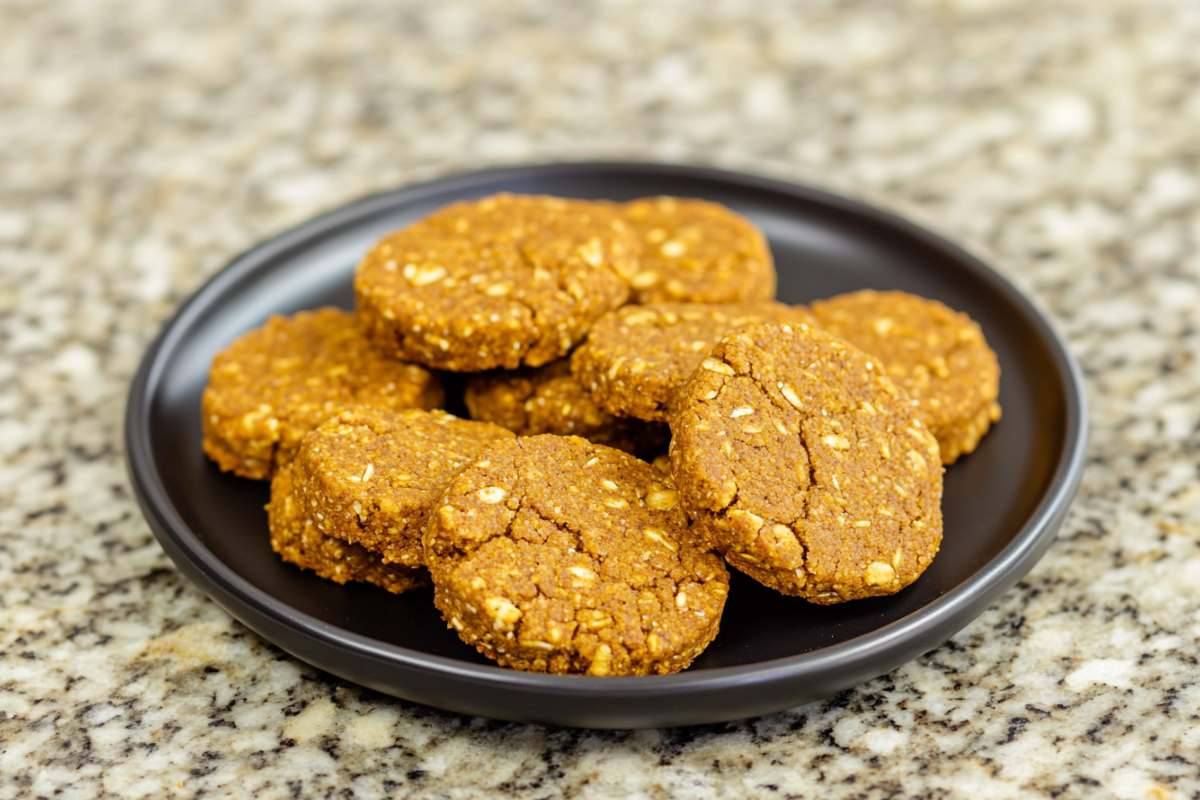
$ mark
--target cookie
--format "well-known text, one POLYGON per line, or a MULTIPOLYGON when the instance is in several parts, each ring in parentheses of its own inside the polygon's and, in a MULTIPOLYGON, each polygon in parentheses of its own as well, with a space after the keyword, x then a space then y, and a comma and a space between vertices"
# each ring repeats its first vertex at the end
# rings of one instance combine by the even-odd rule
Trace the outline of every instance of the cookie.
POLYGON ((882 361, 888 375, 914 400, 923 422, 938 440, 943 463, 951 464, 960 456, 972 452, 991 425, 1001 417, 998 397, 1000 372, 997 357, 987 344, 980 326, 968 316, 948 308, 943 303, 896 291, 881 292, 868 290, 845 294, 811 304, 812 310, 822 328, 846 340, 882 361))
POLYGON ((629 290, 625 277, 636 269, 637 241, 611 205, 539 196, 498 195, 447 207, 379 241, 360 264, 354 280, 358 312, 374 340, 396 357, 455 372, 543 365, 568 353, 598 317, 626 301, 629 290))
POLYGON ((369 344, 349 312, 326 308, 285 317, 272 316, 265 325, 242 336, 214 359, 202 400, 203 450, 221 469, 252 479, 266 479, 291 458, 302 437, 345 404, 356 403, 391 409, 436 407, 444 400, 440 378, 423 367, 394 360, 369 344))
POLYGON ((703 537, 723 552, 729 564, 769 587, 822 605, 895 592, 913 582, 931 562, 940 547, 942 472, 936 439, 926 429, 908 399, 874 359, 845 342, 809 326, 766 323, 738 330, 722 340, 680 391, 672 415, 671 470, 683 503, 703 537))
POLYGON ((340 584, 351 582, 370 583, 397 594, 427 585, 428 577, 426 571, 384 563, 380 556, 360 546, 347 543, 326 535, 316 529, 295 496, 290 465, 285 465, 276 472, 271 484, 271 497, 267 508, 271 547, 283 560, 340 584))
POLYGON ((728 575, 719 557, 696 546, 668 475, 623 452, 574 437, 543 435, 505 441, 453 479, 430 517, 424 540, 426 558, 435 586, 435 605, 462 639, 499 664, 523 670, 603 676, 675 673, 689 665, 716 635, 728 588, 728 575))
POLYGON ((513 438, 513 433, 488 423, 462 420, 440 411, 411 410, 392 412, 364 407, 346 408, 305 437, 295 457, 293 475, 296 492, 309 518, 321 533, 375 552, 387 563, 413 567, 423 564, 420 539, 428 511, 454 473, 503 441, 513 438))
POLYGON ((665 421, 671 396, 703 360, 713 345, 727 332, 748 324, 769 320, 798 323, 812 320, 806 309, 772 302, 721 305, 711 304, 661 303, 624 307, 603 317, 594 325, 585 342, 572 356, 571 367, 578 380, 605 409, 614 414, 650 421, 665 421))
POLYGON ((603 409, 571 374, 569 361, 563 359, 539 368, 483 373, 471 377, 467 382, 464 400, 472 418, 494 423, 522 435, 549 433, 580 436, 594 442, 615 447, 635 455, 651 457, 663 451, 670 436, 665 425, 614 416, 603 409))
POLYGON ((776 277, 772 256, 764 236, 749 220, 718 204, 700 200, 669 197, 649 197, 626 203, 622 208, 623 215, 641 242, 638 270, 630 276, 634 303, 672 302, 721 303, 768 300, 774 297, 776 277))

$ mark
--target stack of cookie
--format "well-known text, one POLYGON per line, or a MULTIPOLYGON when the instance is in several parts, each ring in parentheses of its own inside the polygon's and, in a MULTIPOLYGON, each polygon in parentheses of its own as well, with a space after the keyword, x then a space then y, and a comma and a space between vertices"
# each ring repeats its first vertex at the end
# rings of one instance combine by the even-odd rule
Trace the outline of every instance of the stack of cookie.
POLYGON ((824 604, 894 593, 917 579, 941 545, 942 466, 973 450, 998 414, 998 364, 975 322, 939 303, 895 292, 857 292, 798 308, 774 302, 775 272, 766 239, 747 219, 710 202, 662 197, 622 204, 503 194, 445 208, 379 241, 357 268, 355 312, 324 309, 271 320, 216 357, 203 401, 204 450, 224 471, 272 482, 268 514, 271 545, 283 559, 335 582, 364 581, 397 593, 433 582, 435 606, 461 638, 501 665, 526 670, 603 675, 667 673, 685 669, 716 635, 729 586, 727 564, 780 593, 824 604), (445 373, 465 373, 465 420, 445 412, 446 400, 445 373))

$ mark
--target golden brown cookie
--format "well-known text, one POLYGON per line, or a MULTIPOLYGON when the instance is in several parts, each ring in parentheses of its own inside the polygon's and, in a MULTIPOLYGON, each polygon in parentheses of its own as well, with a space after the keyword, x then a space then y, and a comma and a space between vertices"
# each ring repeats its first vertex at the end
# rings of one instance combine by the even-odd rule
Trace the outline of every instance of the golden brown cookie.
POLYGON ((437 407, 444 399, 440 378, 423 367, 394 360, 369 344, 350 313, 331 307, 284 317, 272 316, 265 325, 242 336, 214 359, 202 401, 203 449, 222 469, 248 478, 265 479, 290 459, 303 436, 341 407, 353 403, 392 409, 437 407))
POLYGON ((294 493, 290 465, 285 465, 276 472, 271 484, 271 499, 267 506, 271 547, 283 560, 340 584, 354 581, 371 583, 397 594, 428 584, 428 574, 422 569, 414 569, 392 564, 385 564, 380 556, 358 545, 350 544, 324 534, 315 528, 294 493))
POLYGON ((499 195, 447 207, 379 241, 360 264, 354 280, 358 312, 376 342, 398 357, 455 372, 543 365, 566 354, 599 316, 625 302, 629 290, 625 278, 636 266, 637 241, 611 205, 540 196, 499 195))
POLYGON ((728 332, 744 325, 770 320, 799 323, 812 320, 806 309, 772 302, 713 305, 678 303, 661 303, 624 307, 603 317, 594 325, 585 342, 572 356, 571 365, 574 375, 599 403, 613 414, 651 421, 665 421, 671 396, 701 362, 715 343, 728 332))
POLYGON ((926 426, 938 440, 943 463, 952 464, 959 456, 972 452, 991 424, 1000 418, 998 399, 1000 369, 995 353, 988 346, 979 325, 966 315, 952 310, 939 302, 896 291, 881 292, 868 290, 845 294, 811 304, 820 327, 844 339, 882 361, 890 377, 913 399, 926 426))
POLYGON ((724 338, 680 391, 672 415, 671 469, 684 505, 703 535, 722 551, 731 565, 773 589, 823 604, 894 593, 914 581, 931 562, 940 547, 942 474, 937 445, 909 402, 875 360, 841 340, 806 325, 767 323, 739 330, 724 338))
POLYGON ((600 407, 572 374, 568 360, 563 359, 539 368, 483 373, 471 377, 466 385, 465 402, 472 418, 494 423, 522 435, 549 433, 580 436, 594 442, 611 446, 642 457, 652 457, 665 449, 670 434, 665 425, 628 418, 615 417, 600 407))
POLYGON ((574 437, 543 435, 506 441, 454 478, 430 516, 424 539, 426 557, 435 585, 435 604, 463 640, 502 665, 524 670, 604 676, 676 672, 688 666, 715 636, 728 589, 728 575, 719 557, 696 546, 668 475, 623 452, 574 437))
POLYGON ((354 406, 340 412, 305 437, 294 459, 293 479, 296 491, 310 519, 322 533, 378 553, 384 562, 413 567, 423 564, 420 539, 428 512, 453 474, 498 444, 514 437, 512 433, 491 423, 462 420, 440 411, 413 410, 393 412, 354 406))
POLYGON ((634 303, 671 302, 720 303, 769 300, 774 297, 776 277, 772 256, 764 236, 749 220, 718 204, 700 200, 670 197, 648 197, 625 203, 621 210, 642 244, 637 271, 630 276, 634 303))

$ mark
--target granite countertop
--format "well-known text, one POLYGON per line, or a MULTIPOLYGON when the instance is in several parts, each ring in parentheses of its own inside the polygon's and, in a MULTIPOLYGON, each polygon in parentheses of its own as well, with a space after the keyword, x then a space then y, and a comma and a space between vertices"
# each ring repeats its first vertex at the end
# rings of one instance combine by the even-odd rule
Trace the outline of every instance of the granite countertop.
POLYGON ((184 3, 8 0, 0 33, 0 715, 0 797, 178 795, 640 797, 1200 797, 1200 49, 1200 6, 1193 2, 957 2, 784 4, 609 3, 591 16, 567 3, 184 3), (321 674, 256 638, 183 580, 157 546, 131 498, 122 463, 121 418, 126 387, 143 349, 175 305, 233 254, 285 226, 364 193, 476 165, 597 156, 634 156, 724 164, 830 186, 906 212, 988 257, 1054 317, 1086 371, 1094 432, 1080 496, 1057 542, 1032 574, 950 642, 893 673, 826 701, 754 720, 692 729, 597 733, 465 718, 406 704, 321 674))

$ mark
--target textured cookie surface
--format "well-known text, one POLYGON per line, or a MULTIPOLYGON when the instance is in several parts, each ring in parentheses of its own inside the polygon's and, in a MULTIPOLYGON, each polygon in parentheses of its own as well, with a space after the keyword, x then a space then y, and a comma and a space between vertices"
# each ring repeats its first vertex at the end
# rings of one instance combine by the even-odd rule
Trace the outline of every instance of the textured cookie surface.
POLYGON ((544 435, 507 441, 454 478, 430 517, 424 541, 427 560, 435 585, 435 602, 450 626, 468 643, 500 664, 524 670, 604 676, 676 672, 686 667, 715 636, 728 588, 728 575, 719 557, 696 546, 667 474, 625 453, 575 437, 544 435))
POLYGON ((739 330, 721 341, 679 393, 672 415, 671 469, 684 504, 701 530, 734 567, 778 591, 825 604, 896 592, 916 579, 930 563, 940 546, 942 471, 937 445, 909 402, 875 360, 841 340, 810 327, 767 323, 739 330))
POLYGON ((547 433, 580 436, 594 442, 611 446, 644 457, 652 457, 662 452, 669 438, 666 426, 612 415, 598 404, 571 373, 568 360, 563 359, 539 368, 483 373, 472 377, 467 383, 465 401, 472 418, 491 422, 525 436, 547 433))
POLYGON ((630 278, 635 303, 671 301, 710 303, 769 300, 774 297, 776 275, 770 250, 762 233, 748 220, 723 206, 702 200, 668 197, 650 197, 626 203, 621 209, 641 243, 638 269, 630 278))
POLYGON ((352 402, 390 409, 437 407, 444 400, 440 378, 422 366, 397 361, 369 344, 349 312, 327 308, 297 313, 290 317, 271 317, 264 326, 242 336, 214 359, 202 401, 203 446, 206 454, 224 470, 255 479, 269 478, 278 466, 291 458, 302 437, 340 408, 352 402))
POLYGON ((497 444, 513 438, 513 433, 492 424, 459 419, 440 411, 415 410, 392 412, 354 406, 339 413, 305 437, 294 460, 294 480, 297 493, 309 518, 322 533, 378 553, 384 562, 414 567, 423 563, 420 540, 427 513, 454 473, 497 444))
POLYGON ((271 483, 271 498, 267 508, 271 547, 283 560, 314 572, 319 576, 341 584, 354 581, 371 583, 397 594, 428 584, 428 574, 423 570, 384 563, 379 555, 322 533, 313 524, 295 495, 290 466, 285 465, 278 470, 271 483))
POLYGON ((811 304, 811 308, 821 328, 843 338, 881 361, 890 377, 903 389, 917 405, 921 418, 939 442, 942 461, 948 464, 973 451, 992 423, 1000 418, 1000 407, 997 402, 1000 372, 997 357, 987 344, 979 325, 966 315, 952 310, 939 302, 896 291, 882 292, 867 290, 841 295, 811 304))
POLYGON ((355 279, 357 310, 375 341, 398 357, 446 370, 467 371, 542 365, 566 354, 599 316, 625 302, 629 292, 626 276, 635 271, 637 242, 611 204, 537 196, 501 195, 452 205, 382 239, 359 265, 355 279))
POLYGON ((592 329, 586 341, 572 356, 572 371, 593 397, 611 413, 651 421, 666 421, 668 406, 673 394, 703 360, 710 349, 727 332, 745 325, 768 320, 799 323, 812 320, 806 309, 773 302, 727 304, 659 303, 624 307, 601 318, 592 329))

